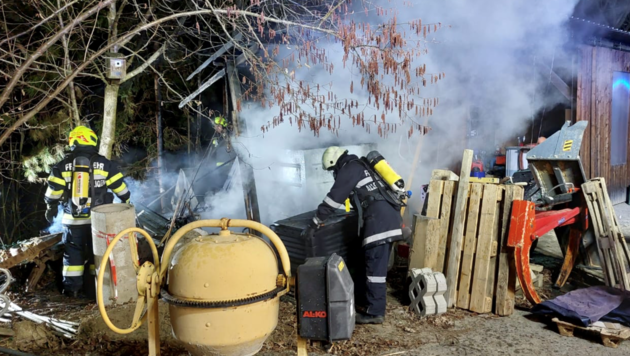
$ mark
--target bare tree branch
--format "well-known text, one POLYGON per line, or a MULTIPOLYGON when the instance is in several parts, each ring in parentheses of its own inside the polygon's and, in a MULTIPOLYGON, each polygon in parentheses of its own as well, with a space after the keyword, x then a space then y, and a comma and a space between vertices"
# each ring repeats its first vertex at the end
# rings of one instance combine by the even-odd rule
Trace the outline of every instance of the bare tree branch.
POLYGON ((1 41, 0 40, 0 45, 4 44, 5 43, 14 39, 16 39, 26 34, 31 32, 35 29, 39 27, 50 20, 52 18, 53 18, 58 15, 70 6, 80 1, 76 0, 67 4, 61 8, 60 8, 49 16, 44 19, 37 24, 31 27, 27 30, 21 33, 7 38, 1 41))
POLYGON ((160 57, 165 51, 167 44, 165 43, 145 61, 140 57, 144 62, 144 63, 132 71, 127 74, 120 82, 121 84, 131 79, 142 72, 160 57))
POLYGON ((42 55, 55 43, 64 35, 87 18, 91 16, 107 5, 111 4, 114 0, 103 0, 96 5, 77 17, 38 48, 13 74, 11 79, 0 96, 0 109, 6 103, 13 89, 19 80, 24 74, 28 68, 32 65, 34 61, 42 55))

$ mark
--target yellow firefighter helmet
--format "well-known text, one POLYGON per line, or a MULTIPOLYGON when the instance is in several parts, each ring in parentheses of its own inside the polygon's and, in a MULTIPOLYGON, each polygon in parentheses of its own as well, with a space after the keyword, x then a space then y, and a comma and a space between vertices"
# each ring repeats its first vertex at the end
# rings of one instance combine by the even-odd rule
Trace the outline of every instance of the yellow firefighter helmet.
POLYGON ((93 146, 97 146, 97 142, 98 138, 94 131, 87 127, 83 126, 78 126, 70 132, 69 137, 69 145, 72 146, 76 145, 93 146))

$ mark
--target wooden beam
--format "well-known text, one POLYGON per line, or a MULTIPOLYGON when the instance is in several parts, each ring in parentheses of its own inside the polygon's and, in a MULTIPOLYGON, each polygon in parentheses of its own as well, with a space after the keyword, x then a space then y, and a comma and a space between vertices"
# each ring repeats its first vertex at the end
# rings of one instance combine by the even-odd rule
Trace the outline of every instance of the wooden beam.
POLYGON ((225 76, 226 70, 222 69, 205 82, 196 90, 188 96, 182 100, 178 106, 178 108, 182 108, 189 102, 200 94, 217 81, 225 76))
MULTIPOLYGON (((249 220, 260 222, 260 217, 254 173, 251 165, 247 164, 237 151, 243 189, 246 213, 249 220)), ((238 72, 236 68, 236 63, 232 62, 227 62, 227 76, 232 107, 232 124, 234 128, 233 136, 238 136, 247 132, 247 126, 246 122, 240 119, 238 110, 241 93, 240 82, 238 78, 238 72)))
POLYGON ((507 240, 509 232, 509 224, 511 213, 511 208, 513 200, 523 200, 524 188, 517 186, 509 185, 505 187, 505 194, 503 204, 501 227, 501 233, 499 237, 499 255, 498 270, 496 286, 496 301, 495 314, 502 316, 507 316, 512 314, 514 310, 516 281, 516 272, 513 254, 513 248, 507 247, 507 240))
POLYGON ((463 156, 460 175, 453 221, 453 232, 451 238, 449 253, 447 272, 448 302, 448 307, 452 307, 455 303, 461 256, 461 252, 464 230, 464 226, 466 215, 466 208, 468 200, 470 174, 473 157, 473 151, 469 149, 465 149, 463 156))
MULTIPOLYGON (((225 76, 226 72, 225 68, 222 69, 205 82, 194 92, 182 100, 178 106, 180 109, 194 98, 204 91, 217 81, 225 76)), ((245 53, 243 53, 237 57, 236 62, 236 67, 244 62, 246 58, 245 53)), ((259 46, 256 44, 249 47, 248 50, 254 53, 258 51, 259 46)))
POLYGON ((453 172, 449 170, 437 169, 436 169, 432 171, 431 181, 432 180, 437 180, 454 181, 458 181, 459 177, 453 172))
MULTIPOLYGON (((191 74, 186 79, 187 81, 192 79, 195 75, 199 73, 215 60, 225 53, 234 46, 234 41, 230 41, 226 43, 216 52, 205 61, 191 74)), ((237 33, 233 38, 235 41, 239 41, 243 38, 241 33, 237 33)))
POLYGON ((574 100, 573 99, 573 94, 570 86, 565 83, 553 70, 541 62, 537 62, 539 69, 543 75, 548 76, 550 81, 560 92, 566 98, 570 101, 574 100))

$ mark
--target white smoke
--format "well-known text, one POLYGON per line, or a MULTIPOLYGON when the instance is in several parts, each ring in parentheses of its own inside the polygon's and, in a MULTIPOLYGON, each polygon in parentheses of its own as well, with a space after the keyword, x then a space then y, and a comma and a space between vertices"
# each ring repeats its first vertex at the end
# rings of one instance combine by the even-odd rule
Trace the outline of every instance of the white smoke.
POLYGON ((49 233, 51 234, 63 232, 63 226, 62 222, 63 212, 63 206, 59 204, 58 208, 58 212, 57 216, 53 219, 53 222, 48 229, 49 233))
MULTIPOLYGON (((272 121, 279 113, 278 107, 264 108, 254 103, 244 104, 241 116, 248 126, 249 133, 233 144, 244 156, 255 171, 261 214, 266 223, 314 209, 323 196, 308 196, 308 192, 279 184, 275 176, 279 170, 278 165, 291 159, 286 151, 325 147, 329 145, 351 145, 376 142, 379 150, 404 179, 409 180, 416 145, 422 140, 421 161, 414 173, 413 183, 410 189, 419 195, 421 185, 427 182, 433 169, 451 167, 462 157, 463 141, 467 133, 466 120, 472 108, 482 120, 481 129, 494 132, 494 141, 482 143, 481 149, 493 151, 496 146, 526 134, 533 114, 558 103, 563 99, 550 90, 546 96, 539 93, 548 86, 548 81, 533 64, 542 63, 549 67, 563 55, 567 36, 564 26, 578 0, 558 0, 538 1, 518 0, 508 1, 486 0, 471 1, 461 0, 419 0, 414 2, 402 1, 381 1, 376 4, 388 9, 395 9, 398 23, 403 24, 421 17, 424 23, 442 23, 442 30, 429 36, 428 53, 423 59, 429 73, 446 72, 445 79, 434 85, 428 86, 420 95, 424 97, 440 97, 440 104, 428 122, 432 129, 427 136, 407 138, 407 127, 403 125, 393 134, 380 138, 373 129, 368 135, 362 127, 352 127, 351 121, 342 119, 340 131, 333 134, 323 129, 317 138, 308 130, 300 132, 285 119, 285 123, 262 135, 260 127, 272 121)), ((294 66, 296 79, 329 87, 342 101, 344 97, 367 105, 367 94, 356 87, 361 77, 353 68, 337 69, 331 74, 319 66, 294 66), (351 80, 355 82, 353 94, 348 91, 351 80)), ((343 68, 342 59, 343 52, 339 44, 323 45, 336 68, 343 68)), ((233 188, 232 193, 222 197, 227 201, 242 201, 242 191, 233 188)), ((368 21, 375 24, 384 22, 382 17, 376 16, 373 6, 368 12, 368 21)), ((229 204, 217 204, 223 208, 220 215, 230 215, 229 204)), ((381 114, 373 108, 365 106, 366 119, 375 113, 381 114)), ((357 11, 357 21, 365 21, 364 11, 357 11)), ((400 122, 396 115, 387 116, 387 122, 400 122)), ((412 199, 411 204, 416 212, 420 207, 412 199)))
MULTIPOLYGON (((401 125, 395 134, 379 137, 374 126, 370 135, 361 127, 354 127, 349 119, 342 119, 340 129, 335 134, 322 129, 318 138, 306 129, 301 132, 284 117, 284 123, 263 134, 260 129, 280 113, 278 107, 264 108, 255 103, 242 103, 241 119, 248 126, 248 132, 231 143, 254 171, 262 220, 266 224, 316 208, 323 196, 308 187, 299 187, 288 184, 290 172, 282 165, 296 162, 291 151, 321 148, 331 145, 345 146, 374 143, 396 171, 406 180, 413 176, 413 184, 407 187, 419 198, 421 185, 427 183, 433 169, 453 167, 461 157, 463 148, 491 151, 496 147, 527 133, 533 115, 564 100, 552 90, 545 91, 549 85, 547 76, 541 75, 535 65, 540 64, 556 68, 564 56, 567 33, 564 26, 578 0, 514 0, 510 1, 488 0, 419 0, 413 1, 393 0, 359 3, 353 19, 357 22, 367 21, 375 25, 385 22, 385 17, 375 15, 377 5, 388 10, 388 16, 396 16, 409 44, 422 39, 411 32, 405 24, 421 18, 424 23, 442 23, 441 31, 430 34, 427 43, 428 53, 414 63, 414 68, 425 62, 429 73, 446 73, 445 79, 422 90, 420 96, 426 98, 439 97, 440 103, 427 123, 433 129, 425 136, 407 137, 409 121, 401 124, 396 114, 387 116, 387 122, 401 125), (463 143, 468 132, 467 121, 472 111, 482 121, 478 129, 492 133, 488 140, 465 147, 463 143), (421 160, 413 173, 411 168, 416 148, 421 141, 421 160), (367 16, 363 10, 367 6, 367 16)), ((303 66, 296 63, 290 70, 295 70, 295 79, 331 89, 341 102, 344 98, 358 101, 364 109, 366 119, 382 113, 369 105, 366 92, 359 87, 360 73, 349 64, 344 68, 342 61, 343 52, 340 44, 326 44, 319 41, 336 68, 332 74, 319 65, 303 66), (355 83, 353 93, 348 89, 351 82, 355 83)), ((206 199, 210 209, 202 214, 203 218, 245 218, 243 195, 239 178, 235 177, 231 189, 206 199)), ((419 199, 411 198, 411 213, 419 211, 419 199)), ((290 52, 289 48, 281 48, 280 57, 290 52)), ((414 118, 415 123, 423 123, 424 118, 414 118)), ((422 80, 412 76, 412 81, 422 80)))

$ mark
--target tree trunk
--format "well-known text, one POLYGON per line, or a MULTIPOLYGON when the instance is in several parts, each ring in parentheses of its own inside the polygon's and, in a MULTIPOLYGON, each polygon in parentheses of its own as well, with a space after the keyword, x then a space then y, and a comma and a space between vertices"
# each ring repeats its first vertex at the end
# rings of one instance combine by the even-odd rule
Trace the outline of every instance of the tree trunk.
POLYGON ((118 83, 110 83, 105 87, 104 104, 103 126, 100 138, 101 144, 100 142, 99 154, 109 159, 111 158, 113 143, 114 145, 115 137, 116 119, 119 87, 118 83))

